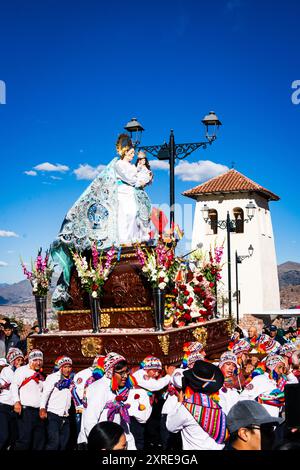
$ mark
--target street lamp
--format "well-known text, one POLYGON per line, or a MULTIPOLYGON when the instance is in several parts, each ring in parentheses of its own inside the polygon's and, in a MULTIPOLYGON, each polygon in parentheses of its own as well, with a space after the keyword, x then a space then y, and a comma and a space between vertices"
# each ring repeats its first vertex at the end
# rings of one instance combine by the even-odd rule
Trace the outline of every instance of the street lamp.
MULTIPOLYGON (((232 316, 232 311, 231 298, 232 294, 231 287, 231 253, 230 236, 231 232, 236 232, 237 221, 236 219, 232 220, 230 218, 229 211, 227 211, 227 216, 225 220, 217 220, 217 227, 222 229, 226 229, 227 233, 227 253, 228 275, 228 297, 229 313, 230 319, 232 316)), ((251 221, 254 216, 256 207, 251 200, 246 206, 247 218, 242 219, 244 223, 251 221)), ((211 224, 212 221, 209 216, 209 212, 210 210, 206 203, 204 204, 202 211, 203 218, 206 223, 211 224)))
POLYGON ((239 322, 239 309, 240 297, 240 293, 238 285, 238 264, 241 264, 244 259, 252 257, 254 250, 254 249, 251 243, 248 249, 248 255, 238 255, 236 250, 235 253, 235 259, 236 279, 236 309, 237 321, 237 325, 239 322))
POLYGON ((140 123, 138 122, 136 118, 132 118, 131 121, 128 122, 124 128, 130 135, 133 145, 135 148, 140 143, 142 135, 142 133, 144 129, 140 123))
POLYGON ((140 123, 134 118, 129 122, 128 122, 124 128, 128 132, 129 132, 134 146, 149 153, 160 160, 164 160, 169 161, 170 169, 170 227, 173 227, 175 219, 175 212, 174 208, 175 202, 175 159, 182 160, 184 159, 193 152, 201 147, 205 148, 217 139, 217 132, 221 124, 221 123, 215 113, 211 111, 210 113, 203 118, 202 123, 204 124, 206 131, 205 135, 207 140, 203 142, 176 144, 173 130, 170 131, 169 143, 165 143, 160 145, 144 146, 139 146, 143 130, 144 130, 140 123))

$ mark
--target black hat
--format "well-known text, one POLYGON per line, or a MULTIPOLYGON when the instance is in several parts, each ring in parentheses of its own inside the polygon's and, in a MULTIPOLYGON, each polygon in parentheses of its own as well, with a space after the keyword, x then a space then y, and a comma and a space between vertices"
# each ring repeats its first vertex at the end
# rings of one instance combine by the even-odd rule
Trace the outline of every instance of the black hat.
POLYGON ((7 322, 2 325, 4 330, 6 329, 10 329, 13 330, 14 328, 12 324, 8 322, 7 322))
POLYGON ((220 369, 216 366, 210 362, 201 360, 197 360, 194 365, 192 369, 187 370, 183 372, 183 390, 186 386, 190 386, 195 392, 203 393, 209 395, 218 391, 222 386, 224 382, 224 377, 220 369))
POLYGON ((269 331, 277 331, 277 327, 274 325, 272 325, 269 327, 269 331))

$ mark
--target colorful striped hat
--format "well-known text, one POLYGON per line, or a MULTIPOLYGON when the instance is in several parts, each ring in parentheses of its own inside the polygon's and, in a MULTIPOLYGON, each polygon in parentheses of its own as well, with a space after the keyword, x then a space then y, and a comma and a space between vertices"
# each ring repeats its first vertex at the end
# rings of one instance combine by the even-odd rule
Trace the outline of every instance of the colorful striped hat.
POLYGON ((37 349, 34 349, 29 353, 28 357, 29 363, 37 359, 43 360, 43 352, 41 350, 37 349))
POLYGON ((191 354, 187 357, 187 363, 186 361, 187 367, 187 368, 192 369, 194 365, 197 360, 205 360, 204 356, 199 352, 198 351, 191 354))
POLYGON ((20 349, 16 348, 10 348, 7 354, 7 360, 10 365, 13 365, 14 361, 18 358, 24 358, 23 352, 20 349))
POLYGON ((114 352, 110 352, 105 358, 104 360, 104 364, 105 376, 110 379, 112 378, 114 373, 114 369, 119 362, 126 361, 124 357, 119 354, 114 352))
POLYGON ((71 365, 72 367, 72 359, 70 357, 63 355, 57 358, 55 362, 55 368, 59 369, 64 366, 67 365, 71 365))
POLYGON ((293 343, 286 343, 283 345, 281 345, 278 353, 282 356, 291 357, 292 355, 296 350, 297 349, 295 344, 293 343))
POLYGON ((276 366, 280 363, 281 363, 285 364, 284 359, 282 356, 278 355, 271 355, 267 357, 266 361, 266 365, 267 369, 272 370, 270 371, 274 370, 276 366))
POLYGON ((237 343, 233 345, 231 352, 237 356, 243 353, 248 353, 251 348, 250 344, 246 339, 242 338, 237 343))
POLYGON ((156 370, 162 370, 162 365, 161 360, 153 356, 147 356, 140 364, 140 368, 147 370, 153 369, 156 370))
POLYGON ((235 354, 229 351, 225 351, 220 357, 219 363, 218 366, 220 369, 226 363, 233 363, 235 366, 236 367, 238 366, 237 362, 237 358, 235 354))

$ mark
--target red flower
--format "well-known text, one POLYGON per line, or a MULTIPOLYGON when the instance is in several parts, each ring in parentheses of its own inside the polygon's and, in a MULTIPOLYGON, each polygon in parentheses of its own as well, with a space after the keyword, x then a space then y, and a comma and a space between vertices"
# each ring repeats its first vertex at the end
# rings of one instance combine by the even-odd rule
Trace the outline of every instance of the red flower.
POLYGON ((203 276, 199 275, 201 276, 197 276, 196 279, 200 282, 204 281, 203 280, 203 276))
POLYGON ((180 311, 181 309, 181 311, 185 309, 184 308, 183 305, 179 305, 178 307, 180 311))
POLYGON ((179 288, 181 291, 185 291, 186 290, 186 286, 184 285, 180 285, 179 288))
POLYGON ((177 289, 173 289, 172 292, 174 295, 178 295, 178 290, 177 289))
POLYGON ((215 282, 210 282, 209 285, 210 288, 213 288, 215 284, 213 283, 215 282))
POLYGON ((95 291, 99 290, 98 289, 98 285, 94 284, 92 286, 92 290, 95 291))
POLYGON ((187 302, 186 302, 188 306, 192 306, 191 305, 193 302, 193 298, 190 297, 187 302))
POLYGON ((135 394, 134 397, 134 399, 139 399, 140 397, 140 395, 139 394, 135 394))
POLYGON ((189 292, 190 291, 186 290, 182 293, 186 296, 189 296, 189 292))
POLYGON ((202 290, 201 287, 197 286, 195 286, 194 289, 194 293, 199 294, 203 291, 202 290))
POLYGON ((192 320, 191 319, 191 315, 187 313, 186 312, 183 316, 183 318, 187 320, 188 321, 192 320))

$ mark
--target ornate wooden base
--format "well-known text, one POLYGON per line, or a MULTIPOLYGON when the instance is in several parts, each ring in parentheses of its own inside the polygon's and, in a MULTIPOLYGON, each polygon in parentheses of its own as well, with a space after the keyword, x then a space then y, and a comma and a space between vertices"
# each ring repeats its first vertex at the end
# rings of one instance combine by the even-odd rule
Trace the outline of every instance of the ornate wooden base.
POLYGON ((179 365, 183 356, 182 350, 184 342, 197 340, 204 343, 208 358, 214 358, 226 349, 231 330, 230 320, 210 320, 212 321, 195 324, 180 328, 172 328, 160 334, 155 332, 151 329, 130 329, 122 330, 110 328, 103 330, 99 333, 93 334, 86 331, 63 331, 41 335, 32 335, 28 341, 28 349, 39 348, 44 352, 45 361, 44 366, 46 372, 50 372, 53 368, 55 360, 60 354, 66 354, 73 359, 74 369, 77 371, 90 366, 96 354, 106 354, 112 350, 125 356, 132 367, 136 366, 148 355, 159 357, 164 365, 170 364, 179 365))

